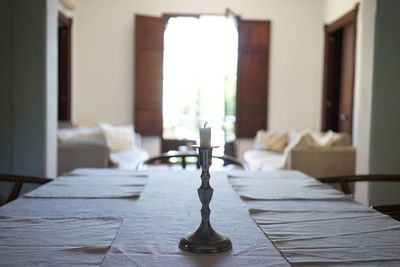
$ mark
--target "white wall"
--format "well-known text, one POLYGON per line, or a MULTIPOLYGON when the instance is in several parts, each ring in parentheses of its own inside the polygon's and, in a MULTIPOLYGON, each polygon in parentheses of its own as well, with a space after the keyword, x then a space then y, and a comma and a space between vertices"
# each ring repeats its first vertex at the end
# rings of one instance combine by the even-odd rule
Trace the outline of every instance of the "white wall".
POLYGON ((57 173, 57 133, 58 111, 58 105, 57 103, 58 95, 58 26, 57 2, 53 0, 46 0, 46 44, 45 49, 46 49, 45 75, 46 79, 45 84, 45 131, 45 173, 47 177, 56 177, 57 173))
POLYGON ((305 0, 247 0, 211 0, 205 1, 185 0, 120 0, 116 1, 102 0, 85 0, 80 2, 75 12, 74 31, 73 109, 72 114, 74 121, 86 121, 101 120, 116 124, 132 123, 133 95, 133 17, 136 13, 159 16, 164 13, 223 13, 227 6, 245 19, 271 20, 272 26, 271 35, 269 125, 270 129, 284 130, 310 128, 317 130, 320 126, 320 115, 322 72, 322 56, 323 34, 322 30, 323 12, 323 1, 305 0))
MULTIPOLYGON (((400 146, 400 125, 399 121, 400 109, 399 101, 400 97, 400 54, 399 50, 400 44, 400 37, 399 32, 400 18, 398 12, 400 8, 400 2, 396 0, 377 1, 376 12, 374 60, 372 103, 370 149, 370 172, 376 174, 386 173, 393 174, 400 174, 400 160, 399 156, 400 146)), ((371 183, 369 189, 371 205, 377 205, 396 204, 400 203, 400 187, 399 183, 391 184, 384 183, 380 184, 376 183, 371 183)))

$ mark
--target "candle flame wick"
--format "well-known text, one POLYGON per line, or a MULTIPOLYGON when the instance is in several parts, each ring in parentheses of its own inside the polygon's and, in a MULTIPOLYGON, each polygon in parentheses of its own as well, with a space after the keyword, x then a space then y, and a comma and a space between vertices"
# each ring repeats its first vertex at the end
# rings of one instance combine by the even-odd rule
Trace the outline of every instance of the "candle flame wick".
POLYGON ((206 126, 208 123, 207 121, 204 125, 204 128, 206 128, 206 126))

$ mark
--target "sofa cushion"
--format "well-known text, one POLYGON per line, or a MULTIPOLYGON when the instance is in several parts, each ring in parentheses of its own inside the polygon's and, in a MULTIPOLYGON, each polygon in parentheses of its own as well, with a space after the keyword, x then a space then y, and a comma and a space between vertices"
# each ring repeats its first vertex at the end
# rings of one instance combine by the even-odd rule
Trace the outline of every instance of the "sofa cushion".
POLYGON ((324 149, 328 149, 339 146, 351 146, 351 139, 349 134, 345 133, 336 133, 332 131, 329 131, 325 133, 316 133, 309 130, 297 131, 290 131, 287 133, 288 139, 288 144, 282 153, 263 150, 262 141, 263 136, 272 132, 268 132, 264 130, 259 130, 254 140, 254 150, 249 150, 244 153, 244 158, 251 170, 262 170, 285 169, 290 169, 289 163, 291 152, 295 149, 317 150, 324 149))
POLYGON ((351 146, 351 137, 349 133, 337 133, 338 136, 336 137, 334 142, 333 142, 332 146, 351 146))
POLYGON ((134 130, 132 125, 120 126, 115 126, 105 123, 100 123, 99 125, 103 132, 108 146, 110 150, 114 152, 121 151, 126 151, 134 149, 135 139, 134 134, 134 130))
POLYGON ((80 144, 87 145, 85 144, 94 145, 101 145, 106 146, 106 141, 104 136, 99 126, 95 126, 93 127, 88 127, 68 128, 58 129, 58 142, 61 144, 80 144))
POLYGON ((275 152, 263 150, 259 150, 255 149, 253 150, 249 150, 245 152, 243 156, 250 169, 254 171, 259 170, 274 170, 279 169, 282 167, 280 165, 281 161, 282 153, 275 152))
POLYGON ((315 140, 316 144, 317 144, 321 147, 345 146, 351 145, 351 139, 349 134, 347 133, 337 133, 331 130, 328 131, 324 133, 322 133, 312 132, 312 135, 315 140))
POLYGON ((131 150, 125 151, 111 152, 110 155, 110 160, 117 168, 124 169, 136 169, 137 165, 141 162, 149 158, 149 154, 144 149, 136 148, 131 150))
POLYGON ((267 131, 263 130, 259 130, 259 132, 258 130, 254 139, 254 149, 261 149, 259 150, 263 149, 262 141, 260 140, 262 140, 262 136, 267 133, 268 133, 267 131))
POLYGON ((321 147, 331 147, 336 139, 336 136, 334 132, 330 130, 324 133, 316 132, 312 132, 311 134, 316 144, 321 147))
POLYGON ((288 169, 288 164, 289 156, 292 150, 296 148, 315 148, 319 147, 318 143, 316 143, 315 139, 312 134, 309 130, 305 130, 300 133, 297 136, 294 141, 289 144, 285 149, 281 158, 280 166, 284 169, 288 169))

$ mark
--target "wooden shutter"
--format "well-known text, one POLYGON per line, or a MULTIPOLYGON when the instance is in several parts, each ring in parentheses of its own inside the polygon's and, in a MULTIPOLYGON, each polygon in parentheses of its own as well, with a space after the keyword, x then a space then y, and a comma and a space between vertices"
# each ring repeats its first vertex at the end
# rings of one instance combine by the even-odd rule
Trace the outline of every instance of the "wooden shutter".
POLYGON ((134 86, 134 125, 137 132, 145 136, 161 136, 162 132, 162 85, 163 79, 162 75, 163 65, 163 47, 164 21, 160 18, 137 15, 135 17, 135 60, 134 75, 135 79, 134 86))
POLYGON ((269 65, 270 21, 245 21, 241 20, 239 23, 239 44, 238 67, 237 96, 236 125, 237 137, 241 138, 254 137, 258 130, 267 128, 268 79, 269 65))

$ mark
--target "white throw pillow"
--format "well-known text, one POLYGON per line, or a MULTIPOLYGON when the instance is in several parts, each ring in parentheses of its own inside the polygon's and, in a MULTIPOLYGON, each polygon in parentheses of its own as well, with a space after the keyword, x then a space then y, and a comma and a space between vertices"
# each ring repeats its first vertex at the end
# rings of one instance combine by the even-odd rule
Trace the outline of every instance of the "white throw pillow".
POLYGON ((263 136, 268 133, 266 130, 258 130, 255 137, 254 142, 254 148, 257 149, 263 149, 262 139, 262 135, 263 136))
POLYGON ((325 133, 319 133, 313 132, 312 135, 315 141, 319 146, 324 147, 331 147, 335 141, 336 139, 337 134, 330 130, 325 133))
POLYGON ((58 139, 59 143, 64 144, 88 144, 103 145, 107 145, 103 134, 99 126, 95 126, 93 127, 86 127, 68 128, 58 129, 58 139))
POLYGON ((132 125, 122 126, 115 126, 105 123, 98 123, 103 132, 107 143, 108 148, 112 151, 120 151, 133 150, 135 142, 134 133, 134 129, 132 125))
POLYGON ((331 130, 330 130, 325 133, 312 133, 313 136, 317 144, 322 147, 345 146, 350 145, 351 145, 351 138, 349 134, 347 133, 337 133, 331 130))
POLYGON ((351 137, 349 133, 334 133, 336 134, 334 144, 333 142, 332 146, 350 146, 351 144, 351 137))
POLYGON ((143 149, 138 148, 138 149, 123 151, 115 152, 111 152, 110 155, 110 161, 114 164, 120 169, 136 169, 139 163, 149 158, 149 154, 143 149))
POLYGON ((281 159, 280 166, 281 169, 286 169, 290 166, 286 166, 288 165, 288 158, 291 151, 295 148, 315 148, 319 146, 316 142, 313 136, 309 130, 305 130, 298 134, 298 135, 296 139, 286 147, 283 153, 283 155, 281 159))

